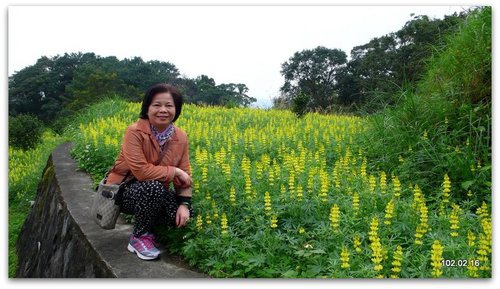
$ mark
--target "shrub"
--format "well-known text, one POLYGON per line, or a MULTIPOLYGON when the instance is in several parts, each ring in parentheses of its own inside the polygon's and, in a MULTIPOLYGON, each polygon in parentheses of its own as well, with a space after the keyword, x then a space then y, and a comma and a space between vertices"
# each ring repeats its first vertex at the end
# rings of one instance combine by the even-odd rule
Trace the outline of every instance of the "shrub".
POLYGON ((20 149, 27 150, 35 147, 37 143, 39 143, 44 128, 43 124, 37 117, 30 115, 22 115, 24 114, 13 117, 9 117, 9 145, 20 149))
POLYGON ((428 61, 427 71, 415 90, 403 90, 400 94, 400 102, 398 106, 384 111, 370 118, 369 131, 365 141, 368 156, 383 170, 391 169, 397 174, 405 173, 407 178, 411 178, 423 189, 437 194, 441 189, 443 175, 448 174, 452 182, 453 189, 456 193, 454 201, 461 201, 469 199, 468 194, 472 194, 471 200, 478 206, 491 198, 491 13, 491 8, 487 7, 475 10, 460 27, 457 33, 449 36, 446 46, 428 61))

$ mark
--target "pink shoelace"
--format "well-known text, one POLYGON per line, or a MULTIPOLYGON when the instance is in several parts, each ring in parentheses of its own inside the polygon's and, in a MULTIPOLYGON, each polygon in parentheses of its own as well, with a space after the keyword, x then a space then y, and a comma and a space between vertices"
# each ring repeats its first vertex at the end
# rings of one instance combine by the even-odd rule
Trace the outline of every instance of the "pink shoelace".
POLYGON ((146 248, 148 250, 149 250, 156 246, 155 241, 155 236, 151 235, 144 235, 140 237, 140 239, 146 248))

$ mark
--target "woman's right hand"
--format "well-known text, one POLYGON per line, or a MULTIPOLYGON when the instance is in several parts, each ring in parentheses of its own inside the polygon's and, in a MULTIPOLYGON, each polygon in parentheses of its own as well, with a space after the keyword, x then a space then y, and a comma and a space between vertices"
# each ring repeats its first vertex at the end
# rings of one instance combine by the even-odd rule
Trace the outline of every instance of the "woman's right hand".
POLYGON ((191 187, 192 183, 192 180, 191 176, 184 171, 178 168, 175 168, 174 183, 178 183, 180 186, 184 188, 191 187))

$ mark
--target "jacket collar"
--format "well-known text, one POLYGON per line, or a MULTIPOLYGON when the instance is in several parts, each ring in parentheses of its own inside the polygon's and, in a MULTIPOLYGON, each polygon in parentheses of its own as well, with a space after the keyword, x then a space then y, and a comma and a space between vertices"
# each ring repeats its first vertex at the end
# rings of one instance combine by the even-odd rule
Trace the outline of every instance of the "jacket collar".
MULTIPOLYGON (((141 131, 154 137, 152 132, 151 129, 149 119, 144 119, 140 118, 137 123, 137 129, 141 131)), ((178 141, 177 129, 174 124, 174 133, 171 138, 170 141, 178 141)))

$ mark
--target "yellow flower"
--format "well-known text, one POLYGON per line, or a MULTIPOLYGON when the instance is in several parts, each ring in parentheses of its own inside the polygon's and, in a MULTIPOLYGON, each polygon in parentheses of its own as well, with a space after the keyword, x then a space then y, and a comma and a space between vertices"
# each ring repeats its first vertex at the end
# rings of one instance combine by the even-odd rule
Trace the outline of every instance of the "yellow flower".
POLYGON ((340 211, 339 207, 335 204, 331 207, 330 211, 330 215, 329 220, 330 218, 330 224, 334 232, 337 232, 340 224, 340 211))
POLYGON ((402 247, 398 245, 395 252, 393 256, 393 259, 391 271, 394 273, 392 275, 391 273, 391 278, 399 278, 399 275, 401 271, 403 256, 403 252, 402 247))
POLYGON ((262 178, 263 168, 261 163, 260 162, 256 162, 256 173, 257 179, 261 180, 260 179, 262 178))
POLYGON ((383 269, 383 265, 381 263, 383 259, 382 252, 382 247, 380 241, 381 240, 377 237, 372 242, 370 246, 372 250, 372 257, 371 259, 374 265, 374 269, 377 273, 383 269))
POLYGON ((413 191, 414 191, 413 198, 413 202, 412 206, 415 208, 418 208, 423 199, 423 195, 421 190, 418 185, 415 185, 413 191))
POLYGON ((278 221, 277 216, 274 214, 271 216, 270 227, 274 229, 278 227, 277 223, 278 221))
POLYGON ((366 157, 364 157, 360 170, 361 176, 364 178, 366 178, 367 174, 366 167, 367 169, 367 161, 366 157))
POLYGON ((289 188, 289 193, 292 198, 296 197, 295 196, 295 175, 293 169, 290 173, 290 174, 288 182, 289 188))
POLYGON ((234 186, 232 186, 230 191, 230 195, 229 198, 232 206, 233 204, 233 207, 236 203, 236 191, 234 186))
POLYGON ((219 218, 218 209, 216 204, 214 200, 212 200, 211 203, 212 210, 214 211, 213 214, 213 219, 215 220, 219 218))
POLYGON ((208 179, 208 168, 206 167, 202 167, 202 181, 205 185, 207 183, 208 179))
POLYGON ((207 214, 205 217, 205 222, 208 226, 209 225, 212 223, 210 214, 207 214))
POLYGON ((400 181, 397 176, 394 176, 392 179, 393 184, 394 196, 396 197, 400 197, 401 193, 401 185, 400 181))
POLYGON ((479 276, 478 272, 479 268, 478 264, 476 263, 480 261, 476 259, 472 259, 468 261, 467 268, 469 277, 476 278, 480 277, 479 276))
POLYGON ((360 252, 362 251, 361 247, 360 247, 362 243, 361 240, 361 238, 357 232, 354 236, 353 242, 354 244, 355 251, 359 253, 360 252))
POLYGON ((379 223, 378 218, 374 217, 371 222, 370 225, 369 240, 373 242, 376 237, 377 239, 378 233, 378 227, 379 223))
POLYGON ((450 235, 453 237, 458 237, 459 235, 458 231, 457 231, 459 228, 459 217, 460 209, 458 205, 454 204, 452 204, 452 212, 449 218, 450 226, 450 231, 451 229, 450 235))
POLYGON ((302 184, 298 184, 297 189, 297 199, 298 201, 302 201, 303 199, 303 189, 301 185, 302 184))
POLYGON ((380 174, 380 188, 382 193, 385 193, 387 185, 386 182, 386 174, 383 170, 380 174))
POLYGON ((339 162, 336 162, 336 163, 333 170, 332 175, 333 180, 335 184, 335 187, 338 188, 340 187, 340 180, 338 171, 339 169, 339 162))
POLYGON ((420 214, 420 221, 418 225, 417 225, 415 237, 415 244, 420 245, 422 245, 422 239, 423 235, 427 232, 429 228, 428 223, 428 210, 427 208, 424 200, 422 200, 420 204, 419 212, 420 214))
POLYGON ((284 184, 281 184, 280 189, 280 194, 283 195, 284 195, 286 191, 286 186, 285 188, 284 184))
POLYGON ((327 201, 328 194, 329 184, 328 174, 323 170, 321 170, 320 173, 320 184, 321 182, 320 188, 320 192, 319 196, 322 201, 325 202, 327 201))
POLYGON ((391 223, 391 219, 393 218, 394 210, 394 203, 392 198, 387 205, 385 209, 385 219, 384 224, 386 225, 390 225, 391 223))
POLYGON ((274 186, 274 175, 273 170, 269 170, 269 186, 272 187, 274 186))
POLYGON ((298 234, 304 234, 305 233, 305 229, 302 227, 300 227, 298 232, 300 233, 298 234))
POLYGON ((433 268, 431 273, 432 277, 437 278, 441 276, 443 272, 442 271, 442 262, 443 258, 442 256, 444 247, 440 244, 439 240, 435 240, 433 243, 432 247, 431 258, 431 264, 432 268, 433 268))
POLYGON ((468 230, 467 238, 468 242, 468 244, 470 247, 474 247, 475 245, 476 236, 475 235, 471 230, 468 230))
MULTIPOLYGON (((481 218, 481 225, 483 232, 479 234, 478 247, 476 253, 480 256, 477 258, 480 262, 479 270, 484 271, 490 271, 490 255, 492 252, 492 225, 489 217, 483 215, 481 218)), ((482 208, 483 214, 487 213, 487 208, 482 208)))
POLYGON ((223 213, 221 219, 221 233, 222 235, 226 235, 228 232, 228 222, 227 217, 225 213, 223 213))
MULTIPOLYGON (((377 273, 383 269, 383 265, 381 263, 384 258, 383 254, 384 255, 382 246, 380 242, 380 238, 378 236, 378 226, 379 222, 377 217, 373 217, 371 222, 370 225, 369 240, 371 241, 370 247, 372 251, 372 254, 371 259, 374 265, 374 269, 377 273)), ((378 275, 377 278, 379 277, 383 277, 382 275, 378 275)))
POLYGON ((246 199, 251 199, 252 197, 252 183, 249 175, 245 176, 245 195, 246 199))
POLYGON ((342 263, 341 266, 342 269, 346 269, 350 268, 349 259, 349 252, 347 248, 348 247, 343 246, 342 249, 341 255, 340 259, 342 263))
POLYGON ((491 270, 488 264, 489 262, 489 253, 488 253, 491 247, 491 243, 487 241, 489 240, 488 239, 486 235, 480 232, 479 237, 479 244, 478 249, 476 252, 479 256, 477 259, 479 260, 481 265, 478 270, 485 271, 491 270))
POLYGON ((444 180, 442 184, 443 190, 442 189, 443 195, 442 193, 443 199, 443 203, 448 203, 449 201, 451 189, 451 183, 449 178, 447 174, 444 175, 444 180))
POLYGON ((359 195, 356 191, 353 195, 353 208, 354 214, 356 217, 359 211, 359 195))
POLYGON ((198 215, 196 219, 196 227, 197 231, 201 231, 203 228, 203 220, 201 215, 198 215))
POLYGON ((369 177, 369 189, 372 194, 375 190, 376 185, 376 181, 375 176, 371 175, 369 177))
POLYGON ((267 215, 269 215, 271 210, 272 210, 271 199, 269 192, 266 191, 265 194, 264 198, 265 206, 264 208, 266 216, 267 215))

